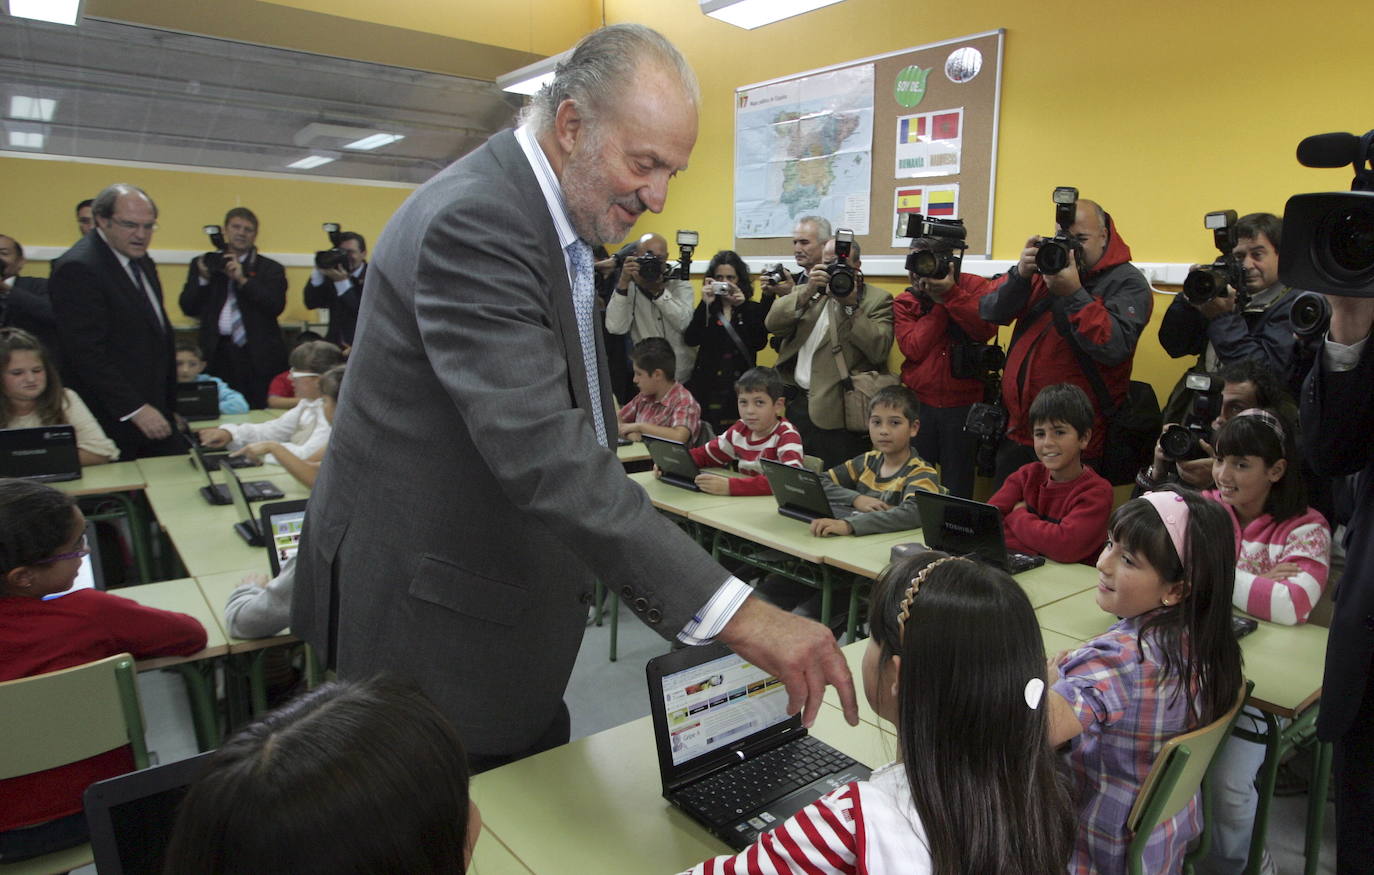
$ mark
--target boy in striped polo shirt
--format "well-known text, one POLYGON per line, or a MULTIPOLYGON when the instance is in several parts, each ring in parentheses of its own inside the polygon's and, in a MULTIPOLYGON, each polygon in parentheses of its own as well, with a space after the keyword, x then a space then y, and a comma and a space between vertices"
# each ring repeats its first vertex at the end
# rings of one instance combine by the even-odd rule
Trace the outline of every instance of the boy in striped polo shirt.
POLYGON ((704 492, 717 495, 768 495, 772 492, 761 470, 760 459, 771 459, 796 467, 803 466, 803 450, 800 436, 794 426, 783 417, 785 404, 782 378, 774 368, 754 367, 744 372, 735 383, 740 418, 723 434, 704 445, 691 450, 692 458, 698 466, 726 466, 735 461, 740 471, 753 476, 729 478, 709 473, 701 473, 694 482, 704 492))

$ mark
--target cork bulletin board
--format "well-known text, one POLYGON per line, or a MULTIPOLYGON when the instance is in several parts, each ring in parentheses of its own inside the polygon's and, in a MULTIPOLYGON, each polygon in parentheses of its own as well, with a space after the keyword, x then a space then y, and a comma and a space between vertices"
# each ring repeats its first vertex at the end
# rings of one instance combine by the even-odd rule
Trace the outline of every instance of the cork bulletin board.
POLYGON ((965 220, 970 257, 990 255, 1004 31, 1000 29, 791 75, 736 89, 734 237, 736 251, 745 256, 774 256, 791 251, 791 231, 798 216, 823 214, 837 228, 852 227, 865 255, 900 255, 906 252, 905 215, 915 213, 965 220))

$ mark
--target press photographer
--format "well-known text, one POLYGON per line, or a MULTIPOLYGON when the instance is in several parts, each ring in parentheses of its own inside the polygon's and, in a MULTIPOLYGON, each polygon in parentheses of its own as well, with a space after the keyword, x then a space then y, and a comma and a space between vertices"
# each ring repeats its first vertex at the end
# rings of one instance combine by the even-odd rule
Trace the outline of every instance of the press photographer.
POLYGON ((60 339, 47 286, 47 279, 22 276, 22 271, 26 264, 23 247, 17 240, 0 232, 0 327, 16 327, 29 332, 42 342, 52 358, 55 366, 60 364, 60 339))
POLYGON ((860 248, 848 229, 841 229, 822 248, 822 262, 811 266, 805 281, 777 300, 764 319, 768 330, 779 337, 777 367, 784 379, 787 396, 787 418, 797 427, 808 453, 820 457, 827 468, 865 452, 868 444, 866 423, 846 423, 845 394, 857 374, 885 374, 892 341, 892 295, 876 287, 866 287, 863 280, 860 248))
MULTIPOLYGON (((917 215, 910 220, 911 241, 906 266, 911 286, 893 300, 894 337, 904 357, 900 378, 919 398, 921 427, 915 440, 918 456, 941 467, 941 484, 956 496, 972 498, 978 440, 964 431, 972 405, 982 402, 999 402, 999 374, 1004 358, 1000 347, 985 342, 996 335, 997 326, 979 317, 979 298, 992 288, 985 278, 961 272, 966 235, 962 220, 926 219, 917 215)), ((999 427, 991 437, 994 450, 1006 429, 999 427)))
POLYGON ((620 272, 605 309, 605 328, 611 334, 629 336, 633 345, 648 337, 664 337, 672 347, 676 360, 676 380, 684 383, 692 374, 696 351, 685 344, 684 332, 692 317, 694 294, 689 280, 678 278, 668 261, 668 243, 662 235, 652 233, 642 236, 633 249, 619 256, 620 272))
POLYGON ((287 283, 282 265, 257 253, 255 242, 259 225, 256 215, 248 208, 236 207, 226 212, 221 238, 209 231, 216 226, 207 226, 215 250, 193 259, 178 302, 183 313, 199 321, 198 342, 208 364, 207 371, 243 394, 253 408, 265 407, 269 382, 287 366, 286 348, 277 319, 285 306, 287 283))
POLYGON ((304 291, 305 306, 314 309, 327 309, 329 313, 328 328, 325 339, 347 350, 353 345, 367 268, 367 249, 364 237, 356 232, 342 231, 337 223, 324 223, 331 245, 331 249, 315 252, 315 265, 304 291))
POLYGON ((1134 351, 1152 310, 1152 294, 1145 276, 1129 262, 1130 252, 1107 213, 1094 201, 1077 199, 1076 189, 1060 186, 1053 195, 1058 230, 1053 237, 1031 236, 1018 262, 999 285, 980 300, 980 317, 998 324, 1016 323, 1008 351, 1001 391, 1010 419, 1007 436, 998 452, 994 489, 1014 470, 1036 459, 1028 419, 1029 406, 1042 388, 1065 381, 1080 386, 1092 400, 1096 417, 1084 459, 1114 482, 1129 482, 1146 459, 1159 431, 1158 406, 1148 385, 1130 381, 1134 351), (1111 448, 1114 456, 1104 461, 1104 448, 1111 448))

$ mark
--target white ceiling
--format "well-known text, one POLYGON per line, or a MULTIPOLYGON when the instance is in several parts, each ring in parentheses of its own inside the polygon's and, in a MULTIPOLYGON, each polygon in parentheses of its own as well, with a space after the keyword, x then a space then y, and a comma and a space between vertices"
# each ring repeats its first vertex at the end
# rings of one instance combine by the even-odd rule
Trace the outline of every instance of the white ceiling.
POLYGON ((74 28, 0 17, 0 104, 5 132, 0 148, 9 148, 9 130, 44 133, 43 153, 243 170, 262 170, 419 184, 511 122, 517 102, 488 82, 89 19, 74 28), (318 136, 308 143, 302 132, 313 123, 307 134, 331 125, 404 134, 405 139, 372 152, 344 152, 341 145, 364 135, 318 136), (9 113, 13 94, 58 100, 51 122, 16 121, 9 113), (313 152, 339 156, 337 161, 309 171, 287 170, 286 165, 313 152))

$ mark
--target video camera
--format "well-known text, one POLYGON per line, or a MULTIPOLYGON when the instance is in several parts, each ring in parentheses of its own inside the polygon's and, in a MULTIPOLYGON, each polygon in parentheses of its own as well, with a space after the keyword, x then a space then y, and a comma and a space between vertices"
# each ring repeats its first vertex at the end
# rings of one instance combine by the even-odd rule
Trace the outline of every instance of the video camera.
POLYGON ((322 270, 334 269, 347 271, 349 267, 349 253, 341 248, 342 235, 339 223, 327 222, 322 224, 322 228, 328 236, 332 247, 326 250, 318 251, 314 254, 314 263, 316 268, 322 270))
POLYGON ((1076 220, 1078 191, 1075 187, 1061 186, 1054 189, 1052 196, 1055 207, 1055 217, 1057 232, 1052 238, 1042 239, 1035 257, 1036 269, 1042 274, 1057 274, 1069 266, 1071 251, 1078 266, 1082 269, 1084 261, 1084 251, 1082 245, 1067 233, 1076 220))
POLYGON ((909 238, 926 238, 949 241, 952 248, 951 252, 936 252, 929 249, 911 250, 906 257, 905 269, 916 276, 934 279, 942 279, 951 275, 958 280, 963 254, 967 248, 965 227, 962 219, 945 219, 926 217, 918 214, 909 216, 905 236, 909 238))
POLYGON ((836 230, 834 240, 835 262, 824 267, 829 277, 826 292, 837 297, 845 297, 852 294, 858 283, 856 272, 847 262, 852 253, 853 239, 853 230, 842 228, 836 230))
POLYGON ((1183 282, 1182 293, 1189 302, 1198 306, 1227 295, 1228 286, 1236 291, 1238 310, 1245 307, 1244 276, 1243 265, 1233 252, 1237 242, 1236 230, 1237 212, 1232 210, 1205 213, 1204 227, 1212 231, 1215 245, 1222 255, 1210 265, 1191 270, 1183 282))
POLYGON ((1293 195, 1287 202, 1284 214, 1284 233, 1280 248, 1280 280, 1290 287, 1313 290, 1298 295, 1289 317, 1295 334, 1308 338, 1323 335, 1329 326, 1330 308, 1323 294, 1351 297, 1374 297, 1374 166, 1374 130, 1360 136, 1347 133, 1332 133, 1310 136, 1299 143, 1296 157, 1303 166, 1321 168, 1354 167, 1351 191, 1293 195))
POLYGON ((1165 458, 1172 462, 1188 461, 1205 457, 1209 454, 1202 446, 1203 441, 1210 445, 1213 439, 1212 424, 1220 413, 1222 400, 1221 393, 1225 382, 1220 376, 1201 371, 1192 371, 1185 375, 1185 389, 1194 395, 1181 424, 1171 424, 1164 430, 1159 440, 1160 449, 1165 458))
POLYGON ((228 247, 223 235, 221 225, 206 225, 201 229, 209 238, 213 251, 204 253, 201 257, 201 263, 213 274, 224 273, 227 260, 228 247))

